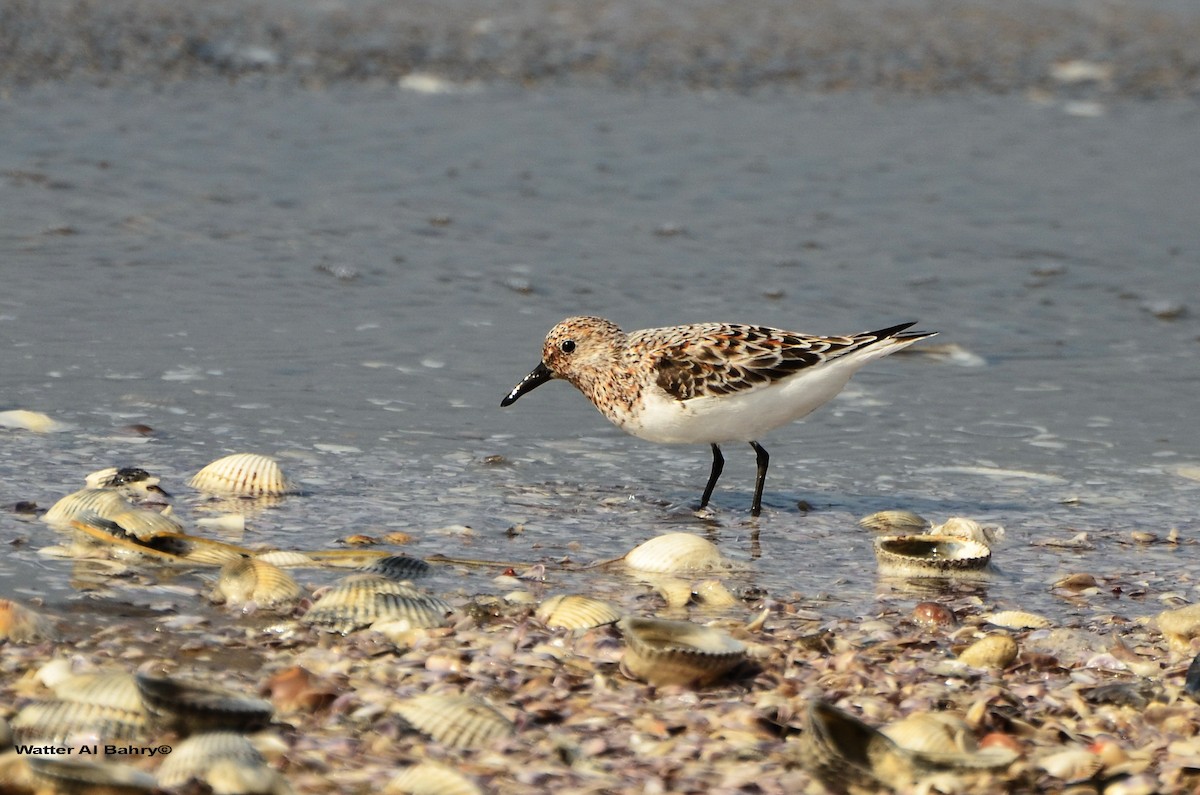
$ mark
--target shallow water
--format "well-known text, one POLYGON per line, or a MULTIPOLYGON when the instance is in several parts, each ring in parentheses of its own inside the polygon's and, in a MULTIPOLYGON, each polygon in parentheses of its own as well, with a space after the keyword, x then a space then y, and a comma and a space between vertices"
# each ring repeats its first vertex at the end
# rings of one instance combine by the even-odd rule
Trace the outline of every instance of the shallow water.
MULTIPOLYGON (((31 500, 46 508, 101 466, 136 464, 159 474, 192 518, 202 507, 183 481, 203 464, 231 451, 272 453, 307 492, 250 517, 244 542, 323 548, 352 533, 411 532, 407 553, 547 564, 550 591, 585 583, 617 596, 626 586, 611 574, 567 574, 555 562, 612 558, 651 536, 676 529, 708 534, 746 568, 731 584, 809 601, 825 616, 864 616, 920 597, 875 577, 870 535, 854 522, 877 509, 908 508, 936 521, 960 514, 1007 528, 992 581, 967 590, 998 609, 1020 605, 1072 623, 1108 613, 1150 615, 1172 591, 1193 600, 1199 452, 1190 419, 1197 414, 1200 166, 1194 104, 1114 102, 1097 118, 1019 97, 888 98, 861 94, 634 94, 598 89, 485 89, 439 96, 344 84, 324 91, 194 81, 157 88, 52 84, 12 95, 2 103, 0 357, 7 387, 0 407, 42 410, 71 427, 48 435, 0 428, 0 503, 31 500), (545 330, 565 315, 601 313, 628 327, 711 320, 757 322, 817 333, 850 333, 914 318, 981 359, 972 364, 907 354, 870 365, 832 405, 762 441, 773 456, 762 519, 749 519, 753 453, 732 444, 710 518, 692 514, 709 467, 707 447, 659 447, 621 434, 566 385, 550 384, 502 411, 498 401, 536 362, 545 330), (1053 580, 1078 570, 1094 573, 1105 587, 1088 601, 1051 595, 1053 580), (1165 535, 1178 527, 1182 543, 1133 544, 1133 529, 1165 535), (1082 532, 1091 544, 1083 551, 1038 545, 1082 532), (120 430, 133 422, 154 428, 149 439, 120 430)), ((70 565, 39 557, 52 532, 7 512, 0 515, 0 539, 14 544, 0 562, 3 592, 70 600, 70 565)), ((498 570, 452 567, 438 582, 466 593, 508 590, 489 579, 498 570)))

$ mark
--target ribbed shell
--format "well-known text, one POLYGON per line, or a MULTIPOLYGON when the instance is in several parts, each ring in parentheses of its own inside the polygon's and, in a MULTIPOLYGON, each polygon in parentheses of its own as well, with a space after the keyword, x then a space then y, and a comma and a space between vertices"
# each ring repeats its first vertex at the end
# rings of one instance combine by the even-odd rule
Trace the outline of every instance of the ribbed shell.
POLYGON ((399 581, 416 579, 428 575, 431 569, 430 565, 421 559, 405 555, 392 555, 379 559, 361 568, 362 572, 376 575, 399 581))
POLYGON ((277 462, 269 456, 250 453, 228 455, 205 466, 188 481, 189 486, 203 492, 217 495, 251 497, 283 495, 296 492, 296 488, 283 474, 277 462))
POLYGON ((514 733, 514 727, 510 721, 488 704, 471 696, 428 694, 400 701, 392 708, 414 728, 441 744, 456 748, 477 748, 514 733))
POLYGON ((129 740, 145 738, 150 730, 148 715, 142 710, 133 710, 60 700, 54 700, 28 704, 10 721, 14 737, 21 741, 38 741, 46 743, 57 743, 79 734, 95 735, 105 740, 129 740))
POLYGON ((903 510, 886 510, 869 515, 859 520, 858 525, 862 528, 880 532, 901 533, 921 532, 929 528, 931 523, 924 518, 914 513, 903 510))
POLYGON ((61 795, 77 793, 104 793, 110 795, 156 791, 157 785, 154 777, 131 766, 108 763, 101 764, 62 757, 45 757, 30 755, 26 759, 34 781, 61 795))
POLYGON ((57 698, 65 701, 124 710, 147 715, 133 675, 122 671, 103 671, 69 676, 55 683, 52 688, 57 698))
POLYGON ((713 683, 738 665, 746 656, 746 646, 722 631, 690 622, 630 617, 625 617, 618 624, 625 638, 626 650, 621 663, 622 670, 627 674, 655 685, 679 685, 698 687, 713 683))
POLYGON ((59 633, 54 623, 50 619, 23 605, 6 599, 0 599, 0 641, 7 641, 15 643, 32 643, 44 640, 55 640, 59 638, 59 633))
POLYGON ((674 573, 706 571, 722 567, 724 563, 717 547, 711 542, 699 536, 686 533, 670 533, 650 539, 629 552, 623 560, 629 568, 644 572, 673 574, 674 573))
POLYGON ((291 604, 298 600, 302 592, 298 583, 288 574, 274 565, 255 558, 246 558, 226 565, 221 570, 212 594, 213 600, 235 606, 251 603, 267 608, 291 604))
POLYGON ((254 558, 279 567, 288 568, 311 567, 316 566, 317 562, 310 556, 304 553, 288 550, 272 550, 257 554, 254 558))
POLYGON ((180 732, 189 734, 218 731, 254 731, 262 728, 270 722, 274 707, 269 702, 232 691, 173 679, 137 674, 135 678, 139 692, 148 711, 160 722, 180 732))
POLYGON ((193 779, 204 781, 209 770, 218 760, 232 759, 248 765, 263 765, 264 761, 261 755, 243 735, 232 732, 207 732, 191 736, 177 745, 157 771, 157 779, 159 786, 166 788, 180 787, 193 779))
POLYGON ((906 786, 912 782, 912 768, 907 762, 904 752, 890 739, 857 718, 823 701, 814 700, 809 703, 799 744, 799 760, 809 772, 832 789, 841 790, 850 785, 875 788, 878 782, 897 787, 906 786))
POLYGON ((427 761, 401 770, 386 786, 384 790, 385 795, 482 795, 482 790, 475 784, 457 772, 443 765, 427 761))
POLYGON ((346 633, 371 625, 378 621, 409 621, 413 628, 445 626, 447 616, 453 608, 443 600, 423 593, 410 586, 382 577, 364 574, 346 577, 321 596, 301 619, 302 623, 337 632, 346 633))
POLYGON ((578 594, 564 594, 550 597, 542 602, 534 615, 547 626, 575 630, 587 629, 619 621, 622 616, 621 611, 609 602, 578 594))
POLYGON ((110 520, 115 515, 132 508, 133 504, 117 491, 110 489, 84 489, 62 497, 42 517, 43 521, 55 527, 67 527, 72 519, 93 515, 110 520))
POLYGON ((113 515, 105 517, 119 526, 128 534, 142 541, 146 541, 165 535, 174 535, 184 533, 184 526, 173 518, 169 516, 150 509, 135 507, 130 507, 125 510, 117 512, 113 515))
POLYGON ((929 535, 905 535, 901 536, 884 536, 876 538, 874 548, 880 575, 915 578, 948 578, 981 572, 988 566, 992 552, 987 546, 979 542, 952 537, 929 535))

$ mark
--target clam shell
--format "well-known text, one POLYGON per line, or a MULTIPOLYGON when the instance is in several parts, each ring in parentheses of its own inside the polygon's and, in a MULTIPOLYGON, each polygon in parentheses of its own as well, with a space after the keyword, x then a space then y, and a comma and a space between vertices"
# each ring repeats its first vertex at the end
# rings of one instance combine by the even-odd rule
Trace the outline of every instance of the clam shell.
POLYGON ((44 413, 27 410, 16 409, 12 410, 0 411, 0 427, 5 427, 29 430, 38 433, 56 432, 65 429, 66 425, 53 419, 44 413))
POLYGON ((7 641, 15 643, 33 643, 45 640, 57 640, 60 636, 54 622, 37 612, 18 603, 5 599, 0 599, 0 641, 7 641))
POLYGON ((28 704, 12 719, 11 728, 15 738, 21 741, 38 741, 46 743, 57 743, 79 734, 94 735, 106 740, 131 740, 145 737, 150 729, 149 722, 146 712, 60 700, 28 704))
POLYGON ((721 631, 690 622, 628 617, 617 623, 625 638, 626 648, 621 664, 624 673, 658 686, 675 685, 698 687, 713 683, 739 664, 746 655, 745 645, 721 631))
POLYGON ((989 547, 1004 537, 1005 533, 1004 529, 997 525, 982 525, 977 521, 963 517, 950 517, 943 524, 935 526, 928 531, 930 535, 939 535, 975 541, 983 544, 989 547))
POLYGON ((120 671, 106 671, 72 675, 55 682, 50 686, 58 700, 129 711, 147 716, 133 675, 120 671))
POLYGON ((809 701, 799 745, 801 764, 815 777, 836 791, 842 791, 849 784, 870 787, 878 783, 897 788, 910 786, 914 779, 914 771, 904 752, 889 738, 857 718, 819 699, 809 701))
POLYGON ((399 714, 415 729, 427 735, 440 744, 455 748, 477 748, 514 733, 513 723, 488 704, 471 696, 429 694, 399 701, 392 709, 399 714))
POLYGON ((399 581, 410 580, 426 576, 430 573, 431 569, 430 565, 421 559, 405 555, 391 555, 379 559, 361 568, 362 572, 376 575, 399 581))
POLYGON ((535 613, 536 617, 549 627, 582 630, 617 622, 622 616, 621 611, 609 602, 578 594, 563 594, 550 597, 540 604, 535 613))
POLYGON ((301 619, 302 623, 337 632, 346 633, 380 622, 407 621, 414 628, 444 626, 453 608, 443 600, 423 593, 410 586, 376 575, 351 575, 332 587, 317 600, 301 619))
POLYGON ((958 655, 958 659, 962 662, 973 667, 984 668, 1005 668, 1015 660, 1018 654, 1018 647, 1015 641, 1007 635, 1001 634, 989 634, 967 647, 958 655))
POLYGON ((109 763, 100 764, 61 756, 45 757, 29 755, 27 761, 33 780, 55 793, 103 793, 107 794, 153 792, 157 787, 154 777, 133 767, 109 763))
POLYGON ((148 541, 158 537, 178 535, 184 532, 184 526, 173 518, 153 510, 134 506, 105 517, 117 525, 129 535, 134 537, 141 541, 148 541))
POLYGON ((169 788, 179 787, 194 779, 203 782, 212 766, 220 760, 236 760, 250 766, 261 766, 265 764, 261 755, 243 735, 232 732, 208 732, 191 736, 176 746, 157 771, 157 782, 160 787, 169 788))
POLYGON ((1069 748, 1042 757, 1036 761, 1037 767, 1045 771, 1051 776, 1070 782, 1090 779, 1105 766, 1100 756, 1084 748, 1069 748))
POLYGON ((899 746, 907 750, 931 754, 944 754, 969 753, 976 750, 976 742, 967 723, 960 717, 945 713, 919 713, 906 716, 883 727, 879 730, 899 746))
POLYGON ((655 537, 634 548, 625 556, 624 561, 629 568, 644 572, 670 574, 686 572, 700 572, 722 568, 725 564, 717 547, 705 538, 690 533, 671 533, 655 537))
POLYGON ((135 678, 138 690, 147 709, 158 721, 184 734, 220 731, 255 731, 269 724, 274 709, 269 702, 232 691, 178 680, 136 673, 135 678))
POLYGON ((681 578, 666 576, 655 576, 648 579, 658 594, 663 598, 667 607, 672 609, 685 607, 691 602, 694 594, 691 582, 681 578))
POLYGON ((697 583, 694 587, 695 596, 702 605, 712 608, 725 608, 738 604, 738 599, 720 580, 710 579, 697 583))
POLYGON ((386 786, 384 790, 385 795, 482 795, 483 791, 471 781, 457 772, 443 765, 427 761, 401 770, 386 786))
POLYGON ((285 478, 277 462, 269 456, 250 453, 239 453, 221 458, 205 466, 188 481, 188 485, 195 489, 209 494, 248 497, 273 496, 295 493, 297 487, 285 478))
POLYGON ((1052 626, 1052 622, 1044 616, 1022 611, 1000 611, 981 617, 987 622, 996 626, 1009 629, 1040 629, 1052 626))
POLYGON ((950 537, 930 535, 902 535, 898 536, 884 536, 876 538, 874 548, 880 575, 915 578, 947 578, 978 573, 986 568, 990 560, 991 552, 987 546, 979 542, 950 537))
POLYGON ((60 498, 42 517, 42 521, 59 528, 68 527, 71 520, 83 518, 92 515, 107 519, 130 508, 134 505, 117 491, 109 489, 84 489, 60 498))
POLYGON ((281 569, 260 559, 246 558, 226 565, 221 570, 212 593, 213 600, 235 606, 251 603, 268 608, 290 604, 298 600, 301 594, 301 588, 293 578, 281 569))
POLYGON ((1191 652, 1191 641, 1195 638, 1200 636, 1200 603, 1179 608, 1163 611, 1156 616, 1156 622, 1172 650, 1185 654, 1191 652))
POLYGON ((912 512, 903 510, 885 510, 863 517, 858 522, 858 526, 869 530, 902 534, 908 534, 920 532, 927 530, 931 524, 928 520, 912 512))
POLYGON ((255 558, 282 568, 290 568, 313 567, 317 565, 317 561, 305 553, 288 550, 271 550, 254 556, 255 558))

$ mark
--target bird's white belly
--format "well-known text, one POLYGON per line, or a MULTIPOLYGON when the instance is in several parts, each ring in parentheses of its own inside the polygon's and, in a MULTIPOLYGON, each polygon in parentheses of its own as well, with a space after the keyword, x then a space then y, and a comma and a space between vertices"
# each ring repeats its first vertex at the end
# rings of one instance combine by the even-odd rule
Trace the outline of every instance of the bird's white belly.
POLYGON ((677 401, 656 390, 647 390, 622 428, 640 438, 661 443, 714 443, 756 440, 771 430, 806 416, 840 392, 858 366, 841 367, 836 364, 744 393, 677 401))

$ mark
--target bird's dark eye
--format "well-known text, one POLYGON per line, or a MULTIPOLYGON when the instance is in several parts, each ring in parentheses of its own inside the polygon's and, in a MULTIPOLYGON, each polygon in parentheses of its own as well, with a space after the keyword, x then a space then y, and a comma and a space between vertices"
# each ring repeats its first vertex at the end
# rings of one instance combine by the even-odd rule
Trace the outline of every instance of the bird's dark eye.
POLYGON ((560 345, 560 349, 565 353, 572 353, 576 348, 576 343, 572 340, 567 340, 561 341, 560 345))

